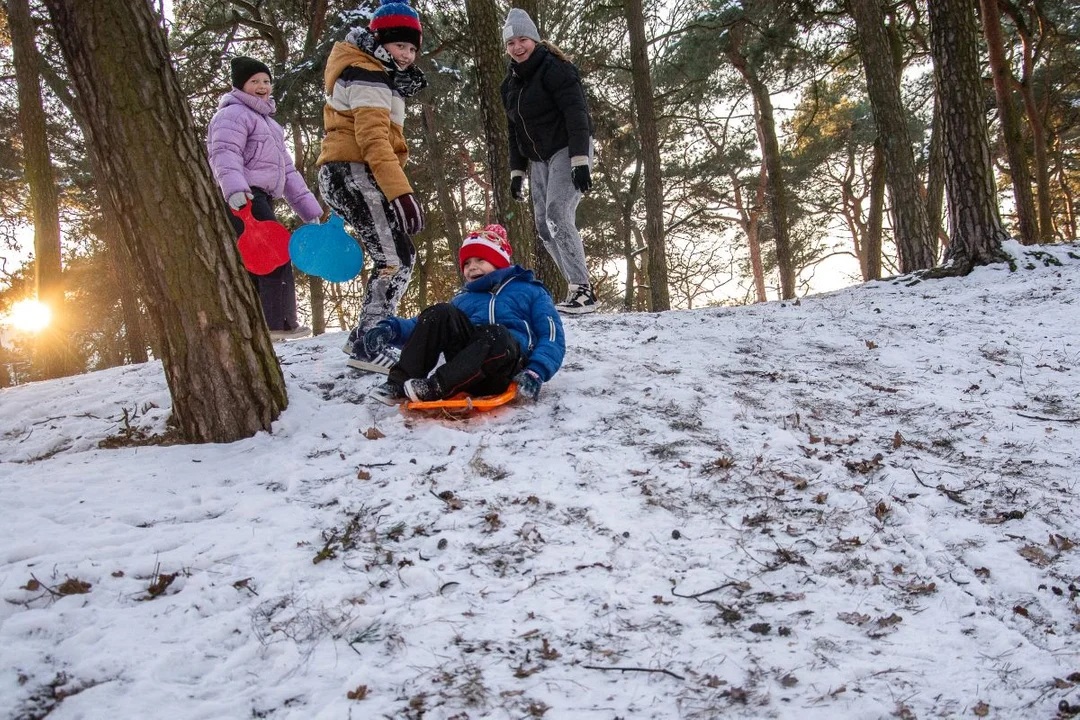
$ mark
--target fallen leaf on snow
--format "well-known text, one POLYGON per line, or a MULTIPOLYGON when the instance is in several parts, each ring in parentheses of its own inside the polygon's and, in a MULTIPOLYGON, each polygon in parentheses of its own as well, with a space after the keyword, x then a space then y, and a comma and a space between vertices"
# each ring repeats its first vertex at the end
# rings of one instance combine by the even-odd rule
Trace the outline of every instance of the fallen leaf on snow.
POLYGON ((838 613, 837 618, 845 623, 858 626, 866 623, 870 621, 870 617, 871 616, 854 612, 841 612, 843 613, 838 613))
POLYGON ((1027 545, 1018 551, 1020 555, 1030 562, 1040 567, 1045 567, 1051 563, 1051 558, 1039 547, 1035 545, 1027 545))

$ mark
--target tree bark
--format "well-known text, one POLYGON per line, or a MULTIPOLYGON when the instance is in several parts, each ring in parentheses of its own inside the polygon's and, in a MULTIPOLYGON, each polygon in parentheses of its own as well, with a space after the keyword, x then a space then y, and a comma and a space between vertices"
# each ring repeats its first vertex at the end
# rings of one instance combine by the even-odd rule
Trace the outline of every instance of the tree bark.
POLYGON ((902 274, 931 267, 937 262, 932 250, 935 244, 930 229, 916 171, 910 136, 900 94, 899 76, 894 69, 892 50, 886 30, 884 14, 877 0, 847 0, 857 26, 859 50, 864 69, 880 147, 884 158, 893 220, 893 227, 902 274))
POLYGON ((997 0, 980 0, 983 31, 986 42, 999 116, 1009 169, 1021 240, 1024 245, 1033 245, 1039 242, 1039 226, 1032 191, 1028 157, 1019 118, 1012 97, 1013 77, 1006 56, 997 0))
POLYGON ((443 224, 449 246, 451 259, 457 258, 463 238, 461 225, 457 219, 459 215, 447 177, 444 147, 440 139, 434 107, 429 100, 423 99, 421 114, 425 143, 429 150, 431 161, 434 165, 432 175, 435 183, 440 212, 444 220, 443 224))
POLYGON ((867 230, 862 249, 863 273, 864 281, 881 280, 882 264, 882 247, 884 204, 887 170, 881 143, 875 142, 872 162, 869 203, 867 214, 867 230))
POLYGON ((732 182, 734 203, 743 229, 747 236, 748 245, 755 296, 755 302, 767 302, 767 296, 761 247, 759 235, 761 212, 760 208, 764 205, 768 187, 767 170, 763 162, 759 171, 757 188, 753 203, 748 207, 744 199, 739 177, 737 173, 731 173, 730 178, 732 182))
MULTIPOLYGON (((1050 243, 1055 241, 1055 227, 1051 199, 1049 162, 1045 120, 1034 95, 1034 52, 1031 31, 1013 3, 1002 3, 1002 7, 1008 12, 1014 23, 1021 40, 1022 48, 1022 76, 1019 84, 1028 123, 1032 136, 1039 221, 1039 243, 1050 243)), ((1076 237, 1074 232, 1069 237, 1076 237)))
POLYGON ((976 266, 1002 261, 1006 258, 1001 245, 1008 238, 1002 227, 998 210, 992 166, 984 118, 984 106, 977 56, 977 33, 975 15, 975 0, 936 0, 928 3, 936 85, 940 94, 946 173, 946 190, 949 212, 950 241, 945 258, 950 273, 967 274, 976 266))
POLYGON ((768 88, 758 75, 756 69, 742 52, 739 35, 740 27, 729 29, 730 44, 725 52, 729 60, 746 81, 754 100, 756 121, 759 140, 766 167, 768 179, 768 200, 776 247, 776 254, 781 290, 781 299, 790 299, 796 296, 796 276, 790 238, 788 196, 770 94, 768 88))
MULTIPOLYGON (((940 92, 935 89, 931 126, 931 136, 929 148, 926 195, 926 204, 929 227, 935 235, 935 239, 947 244, 948 240, 942 224, 945 183, 945 167, 941 113, 940 92)), ((937 253, 937 243, 935 243, 935 256, 937 253)))
POLYGON ((649 258, 650 311, 670 310, 670 301, 663 219, 664 192, 655 105, 649 62, 642 0, 626 0, 624 7, 629 32, 632 79, 635 108, 635 125, 642 152, 644 185, 643 190, 646 220, 645 235, 649 258))
POLYGON ((147 347, 148 343, 143 329, 142 314, 139 307, 136 278, 137 274, 131 271, 131 264, 128 258, 123 257, 125 251, 120 240, 120 230, 116 215, 102 199, 102 240, 108 265, 117 289, 124 321, 124 333, 127 349, 128 363, 144 363, 148 361, 147 347))
POLYGON ((489 0, 466 0, 465 5, 468 19, 486 148, 488 176, 499 221, 506 227, 509 241, 514 249, 515 261, 527 267, 531 264, 536 236, 531 212, 524 211, 522 205, 513 200, 510 191, 511 173, 508 140, 508 121, 502 101, 500 87, 506 69, 505 54, 501 40, 502 19, 497 5, 489 0))
POLYGON ((35 33, 28 0, 7 0, 7 10, 18 94, 18 118, 23 144, 23 161, 26 181, 29 187, 33 216, 36 290, 38 301, 48 306, 52 314, 51 323, 37 335, 36 354, 43 377, 52 378, 69 374, 75 370, 67 350, 68 344, 64 328, 66 320, 61 254, 58 192, 48 144, 38 68, 40 59, 35 42, 35 33))
POLYGON ((174 419, 185 438, 197 442, 230 442, 267 429, 288 403, 285 386, 254 291, 236 253, 234 236, 168 55, 164 34, 145 0, 45 0, 76 94, 76 100, 86 124, 88 144, 102 175, 99 183, 116 208, 125 209, 119 216, 122 238, 143 281, 149 310, 156 327, 165 374, 172 395, 174 419))

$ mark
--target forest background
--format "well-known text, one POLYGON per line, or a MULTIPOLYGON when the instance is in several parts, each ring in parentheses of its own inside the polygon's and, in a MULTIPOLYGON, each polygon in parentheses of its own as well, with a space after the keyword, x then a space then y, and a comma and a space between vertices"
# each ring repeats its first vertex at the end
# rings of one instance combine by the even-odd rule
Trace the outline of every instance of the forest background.
MULTIPOLYGON (((578 213, 595 288, 608 310, 661 310, 790 298, 837 284, 836 261, 843 259, 840 285, 927 268, 949 258, 952 212, 945 199, 948 172, 969 166, 943 130, 943 96, 936 62, 929 16, 954 12, 957 26, 971 25, 979 72, 948 74, 976 98, 1003 232, 1028 244, 1077 240, 1076 194, 1080 187, 1080 8, 1064 0, 900 2, 771 0, 560 3, 514 2, 535 17, 542 34, 567 52, 581 69, 596 128, 595 186, 578 213), (930 229, 928 234, 906 232, 907 223, 930 229)), ((0 386, 160 357, 140 275, 117 240, 125 203, 111 211, 89 150, 72 80, 48 11, 35 0, 5 0, 0 37, 0 316, 30 297, 53 294, 61 308, 44 342, 29 334, 0 334, 0 386), (31 194, 33 141, 44 141, 56 194, 56 231, 45 232, 31 194), (27 71, 39 88, 41 122, 28 121, 27 71)), ((496 220, 509 226, 518 261, 534 268, 559 296, 561 282, 534 240, 531 207, 508 199, 504 115, 491 98, 506 69, 499 28, 511 2, 416 0, 425 31, 421 60, 431 85, 408 107, 409 174, 424 203, 428 225, 417 238, 416 274, 401 310, 405 315, 450 296, 459 284, 455 252, 468 229, 496 220)), ((170 6, 152 2, 200 140, 227 84, 227 59, 240 53, 259 57, 273 67, 278 112, 300 169, 313 189, 321 133, 322 69, 332 44, 369 16, 378 3, 323 0, 178 0, 170 6)), ((342 285, 300 276, 301 304, 316 333, 350 327, 358 311, 364 275, 342 285)), ((131 186, 108 189, 121 199, 144 179, 131 177, 131 186)), ((146 143, 160 141, 148 128, 146 143)))

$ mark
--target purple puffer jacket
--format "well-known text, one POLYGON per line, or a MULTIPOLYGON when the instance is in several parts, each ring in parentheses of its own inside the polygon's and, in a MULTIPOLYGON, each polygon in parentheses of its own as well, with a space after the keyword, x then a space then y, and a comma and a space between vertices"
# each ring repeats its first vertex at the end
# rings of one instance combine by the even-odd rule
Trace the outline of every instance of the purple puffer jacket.
POLYGON ((294 166, 292 159, 286 149, 282 127, 271 118, 276 106, 273 99, 265 100, 234 88, 220 99, 219 108, 210 123, 207 142, 210 164, 214 175, 226 198, 237 192, 247 192, 253 187, 261 188, 275 198, 284 197, 295 212, 306 222, 318 219, 322 213, 321 207, 294 166))

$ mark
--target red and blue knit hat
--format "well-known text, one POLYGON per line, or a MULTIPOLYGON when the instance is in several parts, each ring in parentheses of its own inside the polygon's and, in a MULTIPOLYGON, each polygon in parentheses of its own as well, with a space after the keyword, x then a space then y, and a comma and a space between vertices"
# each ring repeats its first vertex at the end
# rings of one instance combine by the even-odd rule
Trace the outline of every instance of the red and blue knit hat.
POLYGON ((482 230, 473 231, 464 239, 459 252, 459 265, 463 270, 466 261, 473 257, 478 257, 490 263, 497 269, 507 268, 511 265, 512 249, 507 239, 506 229, 500 224, 492 224, 487 226, 482 230))
POLYGON ((422 37, 420 20, 416 11, 408 4, 408 0, 381 0, 381 5, 375 12, 369 24, 369 28, 374 34, 378 42, 382 44, 397 42, 407 42, 413 44, 419 51, 422 37))

